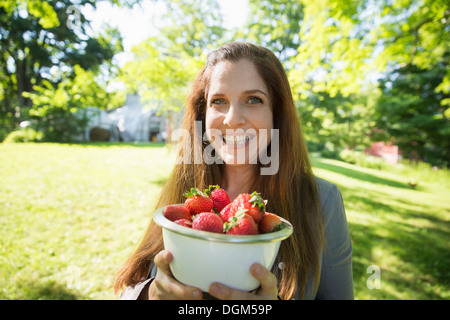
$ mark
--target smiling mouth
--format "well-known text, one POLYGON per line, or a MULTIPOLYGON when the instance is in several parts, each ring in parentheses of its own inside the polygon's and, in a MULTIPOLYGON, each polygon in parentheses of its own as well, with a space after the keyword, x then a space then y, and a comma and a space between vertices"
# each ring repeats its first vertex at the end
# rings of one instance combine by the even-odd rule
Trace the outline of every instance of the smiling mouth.
POLYGON ((235 146, 242 145, 246 143, 256 136, 250 135, 224 135, 223 137, 223 141, 226 145, 235 146))

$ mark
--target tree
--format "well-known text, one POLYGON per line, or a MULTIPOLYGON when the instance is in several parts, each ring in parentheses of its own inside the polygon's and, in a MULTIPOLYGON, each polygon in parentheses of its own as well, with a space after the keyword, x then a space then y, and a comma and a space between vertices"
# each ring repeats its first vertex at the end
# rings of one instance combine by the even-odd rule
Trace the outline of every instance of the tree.
POLYGON ((133 59, 129 62, 127 62, 121 71, 121 78, 130 92, 136 92, 141 95, 145 103, 157 104, 163 114, 167 115, 173 112, 179 112, 183 106, 189 84, 200 69, 202 64, 200 59, 196 59, 183 51, 170 50, 162 52, 159 45, 160 41, 156 38, 149 38, 140 44, 132 48, 133 59))
MULTIPOLYGON (((368 142, 369 123, 373 123, 373 99, 367 95, 370 85, 363 93, 356 90, 347 92, 339 89, 333 90, 326 86, 327 82, 324 78, 328 69, 333 78, 337 76, 336 67, 328 52, 333 37, 343 37, 342 31, 329 21, 327 27, 327 3, 323 2, 287 1, 250 1, 250 10, 249 19, 242 35, 246 40, 254 41, 263 45, 275 52, 282 61, 290 76, 290 81, 293 86, 293 95, 304 130, 308 142, 322 146, 326 143, 335 149, 346 147, 354 148, 368 142), (311 67, 311 77, 302 74, 311 67), (311 62, 316 68, 312 69, 311 62)), ((351 74, 353 78, 346 80, 354 85, 355 74, 351 74)), ((357 42, 352 44, 357 47, 357 42)), ((375 91, 371 90, 370 95, 375 91)))
POLYGON ((90 35, 89 23, 80 12, 75 25, 68 24, 74 11, 68 10, 72 6, 79 8, 84 5, 96 5, 97 0, 82 0, 78 1, 60 0, 45 1, 37 0, 5 0, 0 5, 0 96, 2 100, 0 106, 1 121, 3 126, 13 129, 19 122, 27 118, 27 114, 32 102, 23 93, 28 92, 33 92, 33 87, 41 85, 45 81, 57 87, 59 82, 63 81, 63 77, 74 77, 73 66, 78 65, 85 70, 98 71, 101 64, 110 61, 116 52, 121 49, 121 40, 117 32, 107 32, 90 35))
MULTIPOLYGON (((440 155, 443 163, 447 163, 445 146, 436 142, 440 139, 448 140, 448 124, 447 120, 450 115, 450 71, 448 54, 450 50, 450 3, 446 0, 363 0, 351 1, 337 0, 295 1, 289 4, 298 7, 301 14, 289 21, 287 12, 277 11, 277 1, 266 0, 261 2, 261 9, 254 3, 251 14, 253 18, 251 25, 260 41, 273 49, 277 47, 277 41, 291 39, 291 45, 298 41, 297 52, 285 61, 295 100, 310 140, 320 142, 325 138, 335 146, 346 145, 350 147, 365 140, 357 137, 366 137, 367 129, 375 124, 391 136, 383 135, 384 139, 396 138, 406 149, 408 135, 377 118, 391 120, 381 112, 383 104, 392 107, 386 114, 394 116, 397 126, 406 125, 411 118, 408 113, 396 112, 397 106, 407 104, 383 87, 376 112, 366 105, 366 101, 374 100, 372 85, 386 74, 398 76, 400 70, 403 77, 419 81, 426 74, 436 74, 436 66, 440 66, 439 76, 433 76, 432 93, 425 91, 437 104, 415 97, 416 103, 409 104, 408 110, 416 108, 412 113, 419 113, 423 121, 435 129, 434 133, 418 124, 415 129, 421 132, 421 141, 411 131, 409 137, 414 139, 413 144, 423 145, 421 152, 427 152, 427 160, 440 155), (415 66, 421 70, 420 75, 408 67, 415 66), (345 130, 346 123, 353 125, 351 130, 345 130), (286 29, 284 36, 278 31, 286 29), (299 31, 294 30, 299 23, 299 31), (411 76, 405 75, 411 71, 411 76)), ((279 6, 287 6, 284 1, 279 6)))
POLYGON ((300 43, 300 39, 299 35, 301 23, 303 18, 303 3, 299 1, 284 0, 280 1, 262 0, 249 0, 249 13, 247 21, 242 31, 236 33, 236 38, 242 39, 262 45, 272 50, 285 65, 289 63, 289 59, 298 54, 297 50, 300 43))
POLYGON ((166 3, 168 12, 166 26, 161 28, 158 36, 146 40, 132 48, 133 59, 124 66, 120 77, 126 85, 129 91, 138 92, 143 98, 144 102, 148 102, 159 107, 159 112, 172 119, 171 124, 174 125, 175 119, 171 118, 180 112, 184 104, 189 85, 206 61, 206 56, 209 51, 226 42, 224 35, 225 30, 222 26, 222 20, 219 7, 216 1, 177 0, 166 3))
POLYGON ((376 102, 374 98, 377 95, 376 88, 369 88, 370 92, 363 92, 360 94, 352 94, 346 97, 339 93, 332 98, 328 92, 322 92, 312 93, 305 99, 297 99, 296 104, 306 139, 311 144, 315 144, 320 150, 324 146, 333 150, 339 150, 343 148, 353 149, 367 145, 370 140, 370 136, 372 129, 375 125, 374 108, 376 102))
POLYGON ((84 137, 83 133, 88 120, 85 116, 83 111, 85 107, 91 107, 104 108, 104 103, 107 98, 107 91, 96 81, 94 72, 85 70, 76 64, 73 68, 74 77, 63 77, 63 81, 59 82, 56 88, 50 81, 44 80, 40 86, 35 86, 35 90, 31 93, 27 92, 23 94, 32 101, 32 106, 29 112, 30 118, 33 122, 32 126, 35 130, 43 133, 42 141, 63 142, 68 142, 73 141, 77 138, 84 137))
MULTIPOLYGON (((358 92, 367 82, 368 72, 387 72, 409 62, 422 68, 428 68, 443 60, 450 47, 450 6, 447 0, 403 0, 399 1, 371 0, 346 1, 342 0, 320 0, 318 1, 302 1, 304 8, 304 15, 299 36, 301 41, 298 54, 294 59, 295 67, 289 75, 295 90, 302 93, 310 91, 327 91, 333 96, 339 92, 345 95, 358 92)), ((444 85, 437 88, 445 93, 450 92, 450 71, 447 67, 443 81, 444 85)))
POLYGON ((440 63, 432 68, 424 69, 410 64, 392 71, 380 83, 380 89, 384 92, 378 100, 376 108, 378 115, 377 127, 385 132, 385 139, 391 137, 392 142, 398 145, 406 158, 425 160, 433 165, 446 166, 450 165, 450 122, 448 117, 445 113, 445 109, 440 102, 444 99, 448 99, 450 95, 435 90, 446 75, 446 66, 440 63))
POLYGON ((161 28, 161 40, 159 44, 159 51, 169 53, 177 53, 182 51, 191 57, 197 58, 204 57, 205 51, 211 50, 227 41, 224 39, 225 31, 219 5, 216 0, 174 0, 165 2, 167 11, 167 26, 161 28))
MULTIPOLYGON (((125 65, 121 71, 120 79, 125 83, 128 91, 139 93, 142 97, 145 104, 158 108, 158 112, 169 119, 169 131, 175 126, 185 101, 189 85, 206 61, 206 56, 208 52, 227 41, 225 37, 225 30, 222 26, 223 22, 220 13, 220 7, 216 1, 196 0, 178 0, 166 2, 167 16, 162 28, 157 36, 146 40, 132 48, 133 59, 125 65)), ((167 137, 170 141, 170 131, 167 137)))

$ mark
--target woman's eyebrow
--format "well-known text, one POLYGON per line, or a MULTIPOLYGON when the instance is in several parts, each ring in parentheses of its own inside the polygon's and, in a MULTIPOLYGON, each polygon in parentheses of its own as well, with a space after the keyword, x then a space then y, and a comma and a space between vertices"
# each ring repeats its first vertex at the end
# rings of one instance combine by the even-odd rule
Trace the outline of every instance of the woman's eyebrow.
POLYGON ((212 97, 225 97, 225 94, 219 92, 217 93, 213 93, 208 96, 212 97))
MULTIPOLYGON (((259 93, 267 97, 268 99, 268 94, 261 90, 257 89, 252 89, 244 91, 241 93, 245 95, 259 93)), ((209 94, 210 99, 211 98, 215 98, 226 97, 226 94, 219 92, 214 92, 216 93, 209 94)))
POLYGON ((252 90, 247 90, 242 93, 245 94, 249 94, 258 93, 262 94, 267 97, 269 96, 263 91, 258 89, 250 89, 252 90))

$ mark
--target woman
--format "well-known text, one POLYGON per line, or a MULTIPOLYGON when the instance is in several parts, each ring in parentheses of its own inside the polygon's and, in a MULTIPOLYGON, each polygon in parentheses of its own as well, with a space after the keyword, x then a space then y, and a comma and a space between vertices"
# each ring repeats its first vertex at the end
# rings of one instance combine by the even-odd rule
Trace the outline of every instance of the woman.
MULTIPOLYGON (((294 234, 282 242, 274 269, 270 271, 258 264, 252 266, 249 271, 262 284, 257 291, 250 293, 232 289, 217 283, 210 285, 209 295, 221 299, 290 299, 294 298, 319 299, 353 299, 353 288, 351 262, 351 242, 341 195, 335 186, 313 175, 288 82, 283 66, 272 52, 264 48, 243 42, 233 42, 223 46, 208 55, 207 62, 195 79, 188 96, 182 127, 191 136, 182 140, 183 161, 178 162, 163 189, 156 207, 184 202, 183 193, 194 186, 202 189, 218 184, 227 191, 231 200, 241 193, 250 193, 256 190, 268 201, 266 210, 282 216, 294 225, 294 234), (195 143, 191 145, 190 141, 202 141, 201 150, 213 145, 216 161, 196 161, 195 143), (250 141, 258 141, 258 161, 252 161, 250 141), (263 153, 270 155, 271 163, 261 161, 263 153), (279 139, 273 140, 271 134, 262 134, 267 131, 277 132, 279 139), (269 174, 262 174, 262 169, 273 166, 269 174), (188 147, 191 152, 186 159, 188 147)), ((128 286, 121 298, 178 299, 200 299, 204 296, 200 290, 177 282, 170 273, 169 264, 172 258, 170 252, 164 250, 160 228, 151 222, 138 248, 117 273, 115 287, 116 291, 128 286)))

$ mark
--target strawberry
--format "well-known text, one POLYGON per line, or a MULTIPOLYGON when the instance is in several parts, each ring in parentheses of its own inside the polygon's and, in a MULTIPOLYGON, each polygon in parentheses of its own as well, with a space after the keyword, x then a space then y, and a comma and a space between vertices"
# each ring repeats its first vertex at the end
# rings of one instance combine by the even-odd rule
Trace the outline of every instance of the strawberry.
POLYGON ((185 207, 178 205, 170 205, 165 207, 163 211, 163 215, 168 219, 172 221, 175 221, 181 219, 186 219, 191 220, 191 215, 189 210, 185 207))
POLYGON ((187 198, 185 202, 185 206, 190 212, 192 216, 196 215, 202 212, 209 212, 212 210, 213 206, 213 200, 211 199, 199 190, 195 188, 190 188, 192 189, 184 194, 187 198))
POLYGON ((213 200, 213 209, 217 210, 216 211, 216 212, 220 212, 224 207, 230 203, 230 200, 228 195, 224 189, 220 188, 220 186, 216 185, 210 185, 208 189, 205 189, 204 193, 208 196, 213 200))
POLYGON ((192 227, 192 221, 189 219, 180 219, 175 221, 174 222, 174 223, 190 228, 192 227))
POLYGON ((262 233, 268 233, 278 231, 282 229, 283 227, 282 221, 281 221, 280 217, 272 213, 266 212, 264 216, 258 225, 259 232, 262 233))
POLYGON ((235 211, 233 210, 232 203, 230 203, 224 207, 220 212, 220 216, 224 221, 228 221, 230 217, 234 216, 235 211))
POLYGON ((239 195, 233 202, 233 208, 235 212, 242 209, 247 209, 246 213, 252 217, 257 224, 263 218, 265 211, 265 207, 266 201, 263 200, 260 194, 255 191, 251 194, 245 193, 239 195))
POLYGON ((231 217, 229 221, 224 223, 224 230, 226 234, 239 235, 255 235, 259 233, 258 228, 254 220, 250 215, 246 214, 246 209, 236 212, 235 216, 231 217))
POLYGON ((203 212, 194 217, 192 224, 192 228, 194 229, 212 232, 219 233, 223 233, 223 224, 224 222, 221 217, 219 217, 216 213, 208 212, 203 212))

